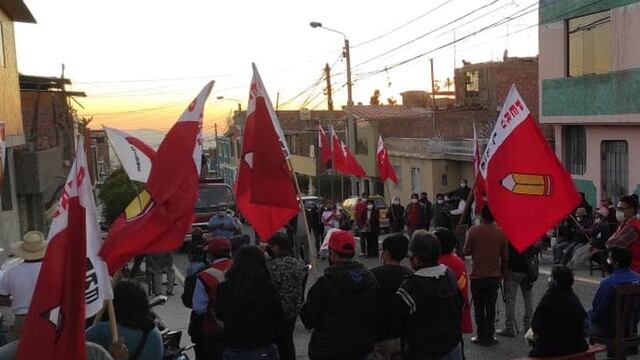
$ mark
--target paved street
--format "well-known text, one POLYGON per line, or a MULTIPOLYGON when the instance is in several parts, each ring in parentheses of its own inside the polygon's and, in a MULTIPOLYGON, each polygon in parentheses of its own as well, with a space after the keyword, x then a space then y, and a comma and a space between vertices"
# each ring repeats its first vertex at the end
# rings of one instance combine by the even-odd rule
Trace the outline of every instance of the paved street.
MULTIPOLYGON (((497 360, 510 359, 526 356, 528 349, 522 335, 515 338, 500 338, 500 343, 496 346, 487 348, 474 345, 469 342, 470 336, 465 336, 465 353, 467 359, 493 359, 497 360)), ((183 330, 186 335, 189 317, 189 310, 183 307, 180 298, 182 288, 181 283, 176 289, 176 295, 172 297, 168 303, 156 309, 159 314, 166 322, 169 327, 175 330, 183 330)), ((591 300, 597 288, 599 280, 599 273, 590 276, 588 268, 584 265, 576 269, 576 281, 574 289, 586 309, 590 308, 591 300)), ((534 309, 546 289, 547 279, 550 270, 551 256, 550 251, 543 254, 540 278, 534 287, 533 299, 534 303, 534 309)), ((295 337, 298 359, 307 359, 307 348, 311 333, 305 329, 299 320, 296 328, 295 337)), ((182 253, 175 253, 175 264, 180 273, 176 278, 181 279, 187 262, 186 255, 182 253)), ((517 321, 521 332, 523 332, 522 326, 523 306, 521 298, 519 294, 518 302, 516 306, 517 321)), ((319 261, 317 271, 310 274, 308 288, 314 282, 318 274, 328 265, 326 261, 319 261)), ((500 328, 504 322, 504 305, 499 299, 498 315, 498 322, 495 328, 500 328)), ((375 259, 368 259, 358 258, 369 267, 379 266, 379 261, 375 259)), ((183 343, 189 343, 188 335, 184 336, 183 343)), ((640 359, 640 357, 629 357, 629 359, 640 359)), ((602 356, 598 358, 606 358, 602 356)))

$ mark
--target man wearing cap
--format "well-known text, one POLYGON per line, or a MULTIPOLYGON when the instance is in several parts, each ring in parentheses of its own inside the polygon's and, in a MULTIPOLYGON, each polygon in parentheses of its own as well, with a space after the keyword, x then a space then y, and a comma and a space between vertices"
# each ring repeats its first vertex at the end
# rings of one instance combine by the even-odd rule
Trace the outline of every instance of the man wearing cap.
POLYGON ((33 296, 38 276, 46 249, 45 235, 38 231, 29 231, 23 237, 23 241, 16 242, 11 245, 12 252, 15 256, 24 260, 6 271, 0 280, 0 305, 7 306, 11 306, 15 319, 12 329, 12 336, 16 339, 20 338, 25 319, 33 296))
POLYGON ((232 265, 231 252, 231 245, 228 239, 220 236, 213 238, 207 242, 203 249, 210 265, 208 269, 202 271, 198 274, 192 300, 192 311, 189 330, 192 340, 196 345, 196 359, 221 359, 224 348, 223 339, 223 329, 214 312, 218 284, 224 281, 226 270, 232 265))
POLYGON ((303 305, 300 316, 305 327, 313 330, 309 346, 308 355, 311 360, 342 360, 363 359, 372 351, 375 340, 375 331, 377 283, 373 274, 360 263, 353 261, 355 250, 355 243, 353 235, 348 231, 336 230, 331 233, 328 243, 330 265, 323 274, 310 289, 306 301, 303 305))

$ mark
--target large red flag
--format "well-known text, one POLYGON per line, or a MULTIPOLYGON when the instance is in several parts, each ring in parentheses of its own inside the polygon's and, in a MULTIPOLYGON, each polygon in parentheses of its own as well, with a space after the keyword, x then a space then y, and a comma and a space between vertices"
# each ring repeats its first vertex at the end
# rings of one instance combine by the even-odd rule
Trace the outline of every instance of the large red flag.
POLYGON ((479 214, 486 201, 486 193, 485 182, 480 172, 480 164, 482 156, 480 150, 479 140, 478 139, 476 130, 475 123, 473 123, 474 139, 473 148, 474 156, 473 161, 475 181, 474 184, 475 212, 477 214, 479 214))
POLYGON ((347 161, 344 152, 342 148, 342 143, 335 131, 332 125, 330 129, 331 149, 333 170, 336 172, 344 174, 349 175, 347 167, 347 161))
POLYGON ((76 143, 76 158, 70 172, 51 225, 47 249, 39 275, 18 349, 18 359, 85 359, 85 319, 94 315, 102 308, 104 300, 113 298, 110 281, 107 272, 106 265, 97 255, 102 243, 99 232, 97 213, 89 179, 83 140, 81 136, 76 143))
POLYGON ((345 159, 345 170, 346 174, 352 175, 358 177, 362 177, 366 176, 366 172, 361 166, 358 162, 355 156, 343 142, 341 142, 341 146, 345 159))
POLYGON ((488 203, 497 222, 517 250, 522 251, 537 241, 548 230, 561 221, 579 204, 581 200, 569 174, 558 160, 553 150, 546 141, 522 98, 513 85, 509 93, 497 121, 480 165, 480 171, 485 181, 488 203))
POLYGON ((395 169, 391 163, 381 135, 380 134, 379 138, 376 156, 376 161, 379 173, 380 180, 383 182, 390 178, 397 186, 399 183, 395 169))
POLYGON ((207 84, 190 104, 168 133, 157 151, 145 189, 137 198, 132 201, 125 211, 112 225, 109 233, 100 253, 109 266, 109 271, 113 273, 129 261, 131 257, 139 254, 170 251, 182 245, 185 235, 191 227, 195 215, 194 208, 198 195, 198 186, 202 153, 202 140, 201 131, 204 106, 213 86, 213 81, 207 84))
POLYGON ((258 71, 254 63, 253 68, 253 77, 250 88, 249 101, 245 128, 243 133, 241 162, 237 180, 237 206, 242 214, 254 228, 262 240, 266 241, 285 224, 291 220, 300 210, 297 198, 297 193, 293 180, 293 174, 288 164, 289 150, 284 135, 258 71))
POLYGON ((318 141, 320 152, 320 160, 323 164, 327 164, 332 158, 331 153, 331 148, 328 137, 326 133, 321 126, 318 126, 318 141))

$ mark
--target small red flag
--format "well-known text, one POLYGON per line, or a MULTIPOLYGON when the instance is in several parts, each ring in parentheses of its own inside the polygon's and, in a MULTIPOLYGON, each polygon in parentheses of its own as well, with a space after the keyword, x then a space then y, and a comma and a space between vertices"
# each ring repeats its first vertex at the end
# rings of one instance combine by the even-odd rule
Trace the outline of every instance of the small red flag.
POLYGON ((395 169, 392 164, 388 156, 388 153, 384 145, 383 139, 380 135, 379 138, 376 156, 376 161, 379 173, 380 180, 383 182, 390 178, 397 186, 399 183, 398 178, 395 169))
POLYGON ((331 153, 331 148, 328 137, 326 133, 321 126, 318 126, 318 141, 320 152, 320 160, 323 164, 327 164, 332 158, 331 153))
POLYGON ((512 86, 499 116, 480 164, 480 171, 484 179, 487 193, 487 201, 497 222, 515 248, 521 252, 537 241, 551 228, 557 224, 571 212, 580 203, 581 199, 570 176, 546 141, 525 103, 514 86, 512 86))
POLYGON ((346 162, 345 170, 347 174, 352 175, 356 177, 362 177, 366 176, 366 172, 361 166, 358 162, 355 156, 343 142, 341 142, 342 151, 345 157, 346 162))
POLYGON ((480 164, 482 156, 480 152, 480 147, 475 126, 475 123, 473 124, 474 138, 473 148, 474 156, 473 160, 475 181, 474 184, 475 211, 476 215, 480 213, 482 208, 486 202, 486 191, 484 179, 480 172, 480 164))
POLYGON ((202 153, 202 140, 201 133, 204 105, 213 87, 213 81, 205 86, 184 112, 168 133, 157 151, 145 189, 137 198, 133 200, 122 215, 113 223, 100 253, 107 263, 112 274, 125 264, 135 255, 149 253, 170 251, 182 245, 185 236, 191 227, 195 215, 194 210, 199 191, 198 187, 202 153))
POLYGON ((288 164, 289 150, 282 130, 262 81, 255 65, 253 65, 253 78, 251 83, 246 123, 243 135, 243 141, 242 156, 237 181, 237 206, 240 211, 253 227, 263 241, 268 241, 270 237, 299 212, 299 204, 297 198, 297 193, 293 180, 293 174, 288 164))
POLYGON ((337 172, 345 175, 349 175, 347 160, 344 153, 342 149, 342 143, 335 131, 332 125, 330 128, 331 148, 332 157, 333 165, 333 170, 337 172))

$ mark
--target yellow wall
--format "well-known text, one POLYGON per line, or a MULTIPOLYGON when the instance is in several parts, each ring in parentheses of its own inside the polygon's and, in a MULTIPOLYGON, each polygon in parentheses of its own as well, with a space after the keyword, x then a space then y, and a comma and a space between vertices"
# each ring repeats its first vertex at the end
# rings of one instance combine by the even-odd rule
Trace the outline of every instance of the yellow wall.
POLYGON ((7 15, 0 9, 0 22, 2 26, 5 60, 5 67, 0 66, 0 121, 4 121, 7 136, 10 147, 24 143, 24 138, 18 144, 15 135, 20 136, 24 134, 22 123, 19 84, 17 65, 15 42, 14 29, 13 23, 7 15))
POLYGON ((316 176, 316 165, 315 163, 316 159, 311 157, 307 157, 298 155, 291 155, 291 160, 293 168, 296 173, 311 176, 316 176))

